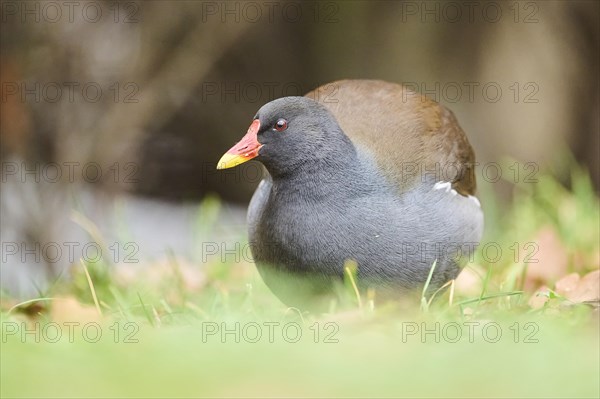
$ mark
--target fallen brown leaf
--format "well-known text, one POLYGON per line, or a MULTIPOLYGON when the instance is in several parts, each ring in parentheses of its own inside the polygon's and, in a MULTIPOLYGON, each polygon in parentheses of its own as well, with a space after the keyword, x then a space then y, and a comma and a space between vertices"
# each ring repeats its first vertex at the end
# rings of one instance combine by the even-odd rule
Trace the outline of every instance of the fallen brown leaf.
POLYGON ((556 282, 555 287, 555 292, 564 297, 569 299, 572 295, 577 289, 580 279, 580 275, 576 273, 572 273, 566 276, 565 276, 556 282))
POLYGON ((577 285, 566 297, 573 302, 578 303, 589 301, 596 301, 600 300, 600 270, 596 270, 587 274, 579 280, 577 285))
POLYGON ((458 294, 470 297, 479 295, 481 293, 483 284, 483 278, 487 272, 479 265, 470 265, 464 268, 455 280, 455 294, 458 294))
POLYGON ((94 306, 83 304, 73 297, 57 297, 52 302, 50 316, 51 320, 58 323, 73 322, 99 322, 102 318, 94 306))
POLYGON ((539 230, 532 240, 529 241, 536 247, 531 246, 524 250, 524 243, 521 243, 520 257, 520 261, 526 261, 526 257, 530 256, 525 280, 525 289, 531 291, 542 285, 551 285, 567 273, 568 259, 568 254, 566 249, 556 231, 552 226, 546 226, 539 230), (532 252, 534 248, 537 248, 537 252, 532 252))
POLYGON ((547 286, 542 286, 544 287, 539 288, 531 297, 528 302, 529 306, 533 308, 533 309, 537 309, 541 308, 549 301, 549 297, 545 294, 550 290, 547 286))

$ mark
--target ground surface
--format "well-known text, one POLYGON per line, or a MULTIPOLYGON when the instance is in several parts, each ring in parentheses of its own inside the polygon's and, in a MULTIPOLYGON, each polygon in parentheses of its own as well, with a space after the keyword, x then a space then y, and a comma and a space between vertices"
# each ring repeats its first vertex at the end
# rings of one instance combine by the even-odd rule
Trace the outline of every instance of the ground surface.
MULTIPOLYGON (((25 301, 2 294, 1 397, 238 397, 292 396, 397 397, 599 397, 600 391, 598 308, 599 219, 598 200, 585 175, 575 171, 570 190, 545 176, 533 185, 516 185, 511 207, 497 206, 483 185, 481 196, 487 219, 486 237, 476 256, 458 280, 434 301, 373 306, 367 293, 354 293, 351 274, 340 290, 339 301, 331 304, 328 314, 304 314, 284 306, 265 287, 241 244, 238 257, 189 259, 174 252, 170 258, 134 265, 80 262, 36 297, 25 301)), ((205 220, 218 220, 219 203, 208 199, 199 210, 205 220)), ((210 242, 211 226, 202 225, 205 242, 210 242)), ((239 242, 243 243, 245 233, 240 231, 239 242)))

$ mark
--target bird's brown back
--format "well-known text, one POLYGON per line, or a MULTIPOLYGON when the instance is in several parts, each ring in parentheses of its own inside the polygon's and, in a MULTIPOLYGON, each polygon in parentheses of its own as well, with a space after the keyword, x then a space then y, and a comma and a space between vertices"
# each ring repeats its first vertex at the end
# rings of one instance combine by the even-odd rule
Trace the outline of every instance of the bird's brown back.
POLYGON ((476 188, 474 169, 475 156, 466 136, 452 112, 429 98, 397 84, 376 80, 341 80, 324 85, 305 95, 323 104, 335 117, 343 130, 355 144, 369 149, 385 176, 403 192, 418 184, 419 180, 435 174, 436 181, 452 181, 452 188, 463 195, 473 195, 476 188))

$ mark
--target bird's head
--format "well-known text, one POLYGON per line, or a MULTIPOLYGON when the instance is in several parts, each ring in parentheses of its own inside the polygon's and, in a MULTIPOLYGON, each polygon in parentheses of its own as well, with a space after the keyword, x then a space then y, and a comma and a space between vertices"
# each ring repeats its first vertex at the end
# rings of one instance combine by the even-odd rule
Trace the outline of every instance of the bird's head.
POLYGON ((224 169, 236 166, 252 159, 260 161, 270 173, 275 175, 282 174, 301 167, 308 162, 313 162, 332 156, 337 156, 336 151, 344 145, 348 145, 349 141, 342 132, 336 120, 324 106, 314 100, 304 97, 284 97, 270 102, 261 107, 255 116, 245 136, 222 156, 217 165, 217 169, 224 169))

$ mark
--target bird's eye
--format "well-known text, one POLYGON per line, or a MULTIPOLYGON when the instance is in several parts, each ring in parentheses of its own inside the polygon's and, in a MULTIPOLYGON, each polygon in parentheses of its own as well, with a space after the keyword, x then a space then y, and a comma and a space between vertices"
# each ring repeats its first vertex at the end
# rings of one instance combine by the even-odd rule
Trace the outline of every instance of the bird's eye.
POLYGON ((287 120, 283 119, 279 119, 276 123, 275 122, 274 129, 281 132, 287 129, 288 124, 287 120))

